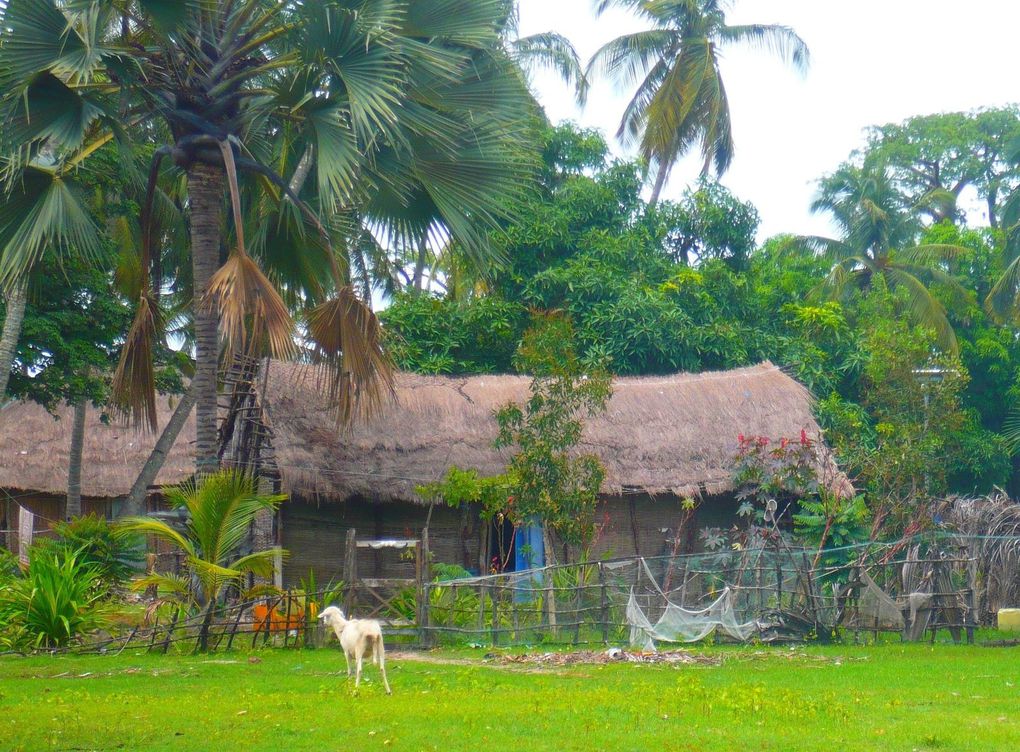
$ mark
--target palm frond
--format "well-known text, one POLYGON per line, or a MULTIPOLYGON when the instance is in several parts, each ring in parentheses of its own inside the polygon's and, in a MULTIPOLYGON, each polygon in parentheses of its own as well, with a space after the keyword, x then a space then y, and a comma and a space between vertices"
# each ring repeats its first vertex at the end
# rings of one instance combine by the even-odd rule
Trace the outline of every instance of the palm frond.
POLYGON ((98 229, 76 185, 53 169, 32 165, 8 185, 6 194, 0 202, 0 289, 10 289, 35 266, 48 247, 61 253, 73 249, 88 260, 96 260, 101 252, 98 229))
POLYGON ((378 318, 357 296, 350 286, 337 291, 334 297, 312 310, 307 316, 307 332, 314 349, 314 357, 324 368, 320 374, 320 385, 326 393, 340 425, 348 425, 358 412, 371 413, 393 392, 393 365, 382 345, 381 328, 378 318))
POLYGON ((955 333, 947 317, 945 309, 918 278, 905 269, 892 266, 883 270, 891 288, 901 288, 906 291, 907 313, 913 322, 934 330, 938 344, 946 351, 954 355, 958 353, 958 345, 955 333))
POLYGON ((140 297, 135 316, 124 343, 111 387, 114 405, 122 412, 131 416, 134 423, 153 431, 157 430, 157 419, 154 362, 154 353, 158 344, 162 342, 164 333, 164 320, 158 303, 147 290, 140 297))
POLYGON ((726 43, 743 44, 772 54, 801 73, 806 73, 810 63, 810 54, 807 44, 791 27, 780 25, 749 24, 745 25, 724 26, 720 29, 719 36, 726 43))

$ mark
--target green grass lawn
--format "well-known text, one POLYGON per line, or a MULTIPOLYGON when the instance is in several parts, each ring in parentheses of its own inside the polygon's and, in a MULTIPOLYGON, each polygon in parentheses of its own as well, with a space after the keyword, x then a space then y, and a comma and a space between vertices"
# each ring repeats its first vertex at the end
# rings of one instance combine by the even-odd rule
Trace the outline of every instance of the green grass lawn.
POLYGON ((426 654, 429 662, 395 654, 388 663, 394 695, 387 698, 372 666, 357 695, 343 675, 343 659, 337 649, 309 651, 264 650, 254 653, 221 654, 211 657, 180 657, 125 653, 119 656, 0 658, 0 750, 213 750, 274 752, 278 750, 726 750, 1003 750, 1020 748, 1020 649, 935 645, 886 645, 873 647, 701 648, 698 653, 722 658, 718 665, 673 666, 624 664, 537 668, 483 662, 484 650, 426 654))

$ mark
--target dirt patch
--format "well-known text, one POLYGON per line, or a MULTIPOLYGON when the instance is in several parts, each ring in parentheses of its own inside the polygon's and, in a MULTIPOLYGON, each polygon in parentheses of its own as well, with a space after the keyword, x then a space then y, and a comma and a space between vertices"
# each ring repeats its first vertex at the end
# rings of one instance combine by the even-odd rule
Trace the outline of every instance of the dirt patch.
POLYGON ((607 650, 597 651, 578 651, 558 653, 550 653, 497 656, 495 660, 505 664, 515 665, 560 666, 583 665, 602 665, 614 663, 656 664, 677 665, 719 665, 722 661, 720 657, 693 653, 685 650, 671 650, 652 653, 611 648, 607 650))
POLYGON ((424 652, 401 652, 390 654, 395 659, 442 665, 486 665, 497 668, 519 669, 554 668, 578 665, 602 665, 614 663, 658 664, 675 665, 720 665, 722 657, 703 655, 684 650, 673 650, 650 653, 611 648, 607 650, 534 653, 526 654, 505 654, 487 653, 481 660, 466 658, 456 658, 424 652))

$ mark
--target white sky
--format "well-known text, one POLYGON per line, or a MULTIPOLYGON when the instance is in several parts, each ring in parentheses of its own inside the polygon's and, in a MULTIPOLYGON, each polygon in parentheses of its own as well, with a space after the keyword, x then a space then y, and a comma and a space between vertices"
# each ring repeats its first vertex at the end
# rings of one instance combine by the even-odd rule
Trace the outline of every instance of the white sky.
MULTIPOLYGON (((805 78, 762 52, 730 50, 722 64, 732 113, 736 154, 732 167, 722 180, 736 195, 755 204, 762 216, 761 238, 781 232, 829 234, 832 230, 824 216, 812 216, 808 210, 818 177, 838 166, 861 141, 864 127, 896 121, 918 114, 965 110, 1020 101, 1016 32, 1020 27, 1020 1, 1001 0, 736 0, 728 23, 779 23, 793 27, 810 47, 813 61, 805 78)), ((641 23, 619 10, 594 19, 592 0, 519 0, 521 35, 552 30, 570 37, 585 63, 600 45, 620 34, 641 29, 641 23)), ((613 138, 628 96, 608 81, 596 82, 584 112, 575 108, 570 91, 551 74, 538 73, 533 86, 553 123, 567 118, 604 131, 618 153, 624 152, 613 138)), ((678 164, 663 195, 675 199, 698 175, 700 159, 678 164)))

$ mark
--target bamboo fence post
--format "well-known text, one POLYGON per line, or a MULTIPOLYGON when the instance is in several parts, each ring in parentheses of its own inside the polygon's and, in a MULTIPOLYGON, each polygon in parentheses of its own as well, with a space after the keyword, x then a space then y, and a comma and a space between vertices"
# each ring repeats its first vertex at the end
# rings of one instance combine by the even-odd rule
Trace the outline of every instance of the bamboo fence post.
POLYGON ((554 570, 548 568, 547 573, 548 577, 546 591, 546 601, 548 617, 548 624, 551 636, 554 640, 558 639, 556 599, 554 580, 554 570))
POLYGON ((175 628, 181 612, 177 610, 168 628, 167 635, 162 647, 164 655, 168 652, 172 636, 173 631, 175 628))
POLYGON ((581 609, 582 601, 582 593, 583 587, 581 573, 581 566, 578 567, 578 578, 575 590, 574 605, 574 634, 573 643, 575 646, 579 644, 580 638, 581 609))
MULTIPOLYGON (((419 582, 418 592, 419 596, 419 610, 418 614, 419 622, 420 641, 422 648, 430 647, 430 621, 431 615, 430 610, 431 570, 429 561, 430 555, 430 548, 429 531, 426 526, 422 531, 420 544, 417 548, 416 565, 416 576, 419 582)), ((454 607, 456 607, 456 598, 454 597, 454 607)))
POLYGON ((498 582, 493 584, 490 596, 492 612, 491 639, 493 646, 498 646, 499 638, 499 601, 500 599, 498 582))
POLYGON ((265 628, 263 641, 263 645, 268 644, 271 636, 272 628, 272 616, 282 601, 283 596, 279 596, 270 608, 268 609, 267 616, 265 623, 265 628))
POLYGON ((238 608, 238 613, 231 630, 226 649, 230 651, 242 616, 245 610, 245 604, 240 604, 238 608))
POLYGON ((283 647, 287 648, 290 635, 290 624, 291 618, 292 598, 291 591, 289 588, 286 592, 286 604, 284 630, 284 640, 283 647))
POLYGON ((347 531, 346 544, 344 575, 347 581, 347 587, 345 595, 345 611, 347 616, 350 617, 353 610, 357 577, 356 529, 352 528, 347 531))
POLYGON ((609 613, 607 587, 605 579, 604 568, 602 561, 598 562, 598 576, 600 591, 600 618, 602 630, 602 640, 604 645, 608 645, 609 639, 609 613))
POLYGON ((151 652, 155 642, 158 631, 159 621, 159 617, 157 613, 153 626, 150 641, 147 652, 151 652))
POLYGON ((782 571, 782 566, 781 561, 777 558, 775 567, 776 571, 776 590, 777 602, 776 607, 777 611, 781 611, 782 609, 783 586, 782 571))
POLYGON ((487 586, 486 581, 482 580, 479 584, 479 608, 477 632, 478 632, 478 639, 481 640, 485 632, 485 597, 487 586))

